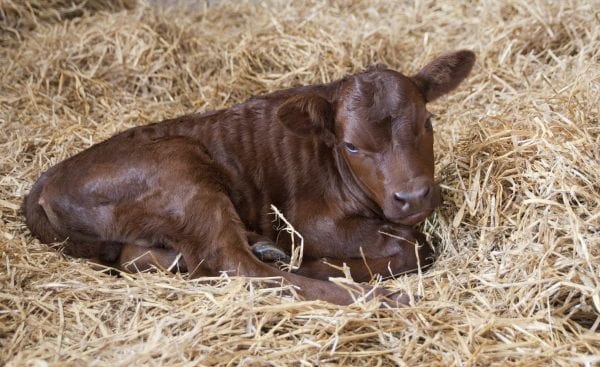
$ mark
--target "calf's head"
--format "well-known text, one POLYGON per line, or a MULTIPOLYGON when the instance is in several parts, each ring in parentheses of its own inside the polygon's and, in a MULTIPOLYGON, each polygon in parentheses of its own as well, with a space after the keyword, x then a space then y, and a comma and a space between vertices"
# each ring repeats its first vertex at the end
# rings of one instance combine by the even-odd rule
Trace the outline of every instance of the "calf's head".
POLYGON ((341 155, 361 188, 380 207, 387 220, 410 226, 421 221, 440 203, 439 187, 434 183, 434 165, 432 115, 426 108, 426 104, 456 88, 469 73, 476 59, 472 52, 464 50, 443 55, 427 65, 415 75, 409 77, 379 64, 342 81, 333 99, 329 100, 311 93, 296 96, 283 103, 277 111, 278 118, 285 126, 301 135, 317 134, 341 155))

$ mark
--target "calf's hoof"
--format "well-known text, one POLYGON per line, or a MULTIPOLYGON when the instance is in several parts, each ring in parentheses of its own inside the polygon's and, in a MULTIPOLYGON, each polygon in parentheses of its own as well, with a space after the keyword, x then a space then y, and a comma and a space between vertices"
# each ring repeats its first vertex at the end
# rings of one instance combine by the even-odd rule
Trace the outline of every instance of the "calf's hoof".
POLYGON ((290 256, 285 253, 284 251, 279 248, 272 242, 261 241, 252 245, 251 247, 253 254, 263 262, 278 262, 289 263, 291 260, 290 256))

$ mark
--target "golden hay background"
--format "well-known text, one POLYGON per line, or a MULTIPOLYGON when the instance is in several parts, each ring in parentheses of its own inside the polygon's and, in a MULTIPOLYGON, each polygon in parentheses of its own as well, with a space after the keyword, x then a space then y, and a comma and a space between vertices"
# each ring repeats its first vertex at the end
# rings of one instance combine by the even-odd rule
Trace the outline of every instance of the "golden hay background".
POLYGON ((0 0, 0 211, 0 363, 12 366, 79 365, 321 365, 487 366, 596 365, 600 362, 600 2, 583 0, 381 1, 240 2, 213 5, 157 6, 162 2, 54 0, 48 1, 0 0), (116 278, 91 270, 86 262, 67 258, 32 239, 18 210, 23 196, 43 169, 124 129, 195 111, 229 106, 253 95, 297 84, 329 81, 380 61, 406 72, 413 72, 437 54, 462 47, 474 50, 479 58, 471 77, 453 94, 434 103, 438 177, 444 186, 445 203, 423 227, 437 244, 441 256, 430 271, 383 282, 383 286, 424 296, 414 307, 380 311, 373 302, 344 307, 293 300, 288 288, 272 282, 271 288, 236 278, 191 281, 182 275, 146 274, 116 278))

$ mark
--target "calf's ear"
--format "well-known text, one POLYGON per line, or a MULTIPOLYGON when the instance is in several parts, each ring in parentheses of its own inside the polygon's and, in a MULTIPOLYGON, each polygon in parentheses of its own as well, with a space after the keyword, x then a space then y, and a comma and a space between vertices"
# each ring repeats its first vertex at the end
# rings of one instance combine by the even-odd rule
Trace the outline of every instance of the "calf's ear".
POLYGON ((420 90, 428 103, 456 88, 469 74, 475 62, 475 54, 468 50, 462 50, 442 55, 422 68, 412 79, 420 90))
POLYGON ((327 135, 331 134, 333 123, 333 107, 331 103, 324 98, 316 94, 310 93, 302 93, 302 94, 291 96, 280 105, 276 111, 276 117, 286 128, 301 136, 305 136, 313 134, 327 135))

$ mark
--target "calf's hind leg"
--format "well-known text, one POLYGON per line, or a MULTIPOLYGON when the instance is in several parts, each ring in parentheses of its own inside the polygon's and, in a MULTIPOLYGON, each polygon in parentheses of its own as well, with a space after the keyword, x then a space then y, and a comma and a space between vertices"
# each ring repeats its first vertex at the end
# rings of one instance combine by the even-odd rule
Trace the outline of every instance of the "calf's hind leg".
MULTIPOLYGON (((190 206, 202 212, 208 218, 214 218, 209 225, 190 227, 191 232, 181 236, 174 240, 173 246, 181 252, 188 269, 193 277, 217 274, 224 271, 232 275, 255 277, 282 277, 299 288, 298 293, 306 299, 318 299, 340 304, 348 304, 353 302, 354 298, 347 290, 333 283, 326 281, 311 279, 295 274, 283 272, 262 262, 254 256, 248 243, 245 229, 228 197, 220 192, 214 192, 198 196, 196 204, 190 206), (208 194, 211 198, 201 197, 208 194)), ((358 286, 347 287, 359 294, 368 291, 370 288, 358 286)), ((373 291, 372 296, 382 295, 383 291, 373 291)), ((400 302, 405 302, 406 298, 399 298, 391 301, 400 302)))

